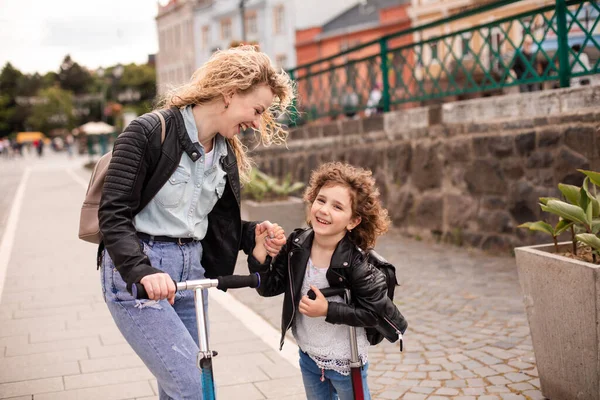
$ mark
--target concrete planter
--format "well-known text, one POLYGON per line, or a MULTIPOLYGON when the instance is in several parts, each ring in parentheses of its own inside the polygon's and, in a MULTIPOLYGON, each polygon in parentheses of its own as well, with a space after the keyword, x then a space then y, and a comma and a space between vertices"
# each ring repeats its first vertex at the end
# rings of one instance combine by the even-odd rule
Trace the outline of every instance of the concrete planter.
MULTIPOLYGON (((547 245, 515 248, 519 279, 529 323, 541 386, 542 394, 552 400, 600 400, 600 378, 599 314, 600 292, 599 266, 554 254, 554 245, 547 245)), ((569 250, 571 242, 560 244, 560 250, 569 250)))
POLYGON ((286 200, 263 202, 258 202, 250 200, 243 200, 241 207, 241 216, 243 220, 250 221, 261 221, 268 220, 283 227, 287 237, 295 228, 306 227, 306 210, 305 205, 302 199, 295 197, 290 197, 286 200))

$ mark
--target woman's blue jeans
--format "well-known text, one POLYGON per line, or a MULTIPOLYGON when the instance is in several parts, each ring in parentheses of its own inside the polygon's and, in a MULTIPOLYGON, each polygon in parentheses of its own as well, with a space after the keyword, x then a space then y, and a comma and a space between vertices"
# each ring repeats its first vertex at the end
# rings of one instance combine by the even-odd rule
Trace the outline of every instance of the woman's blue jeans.
MULTIPOLYGON (((155 301, 134 299, 126 289, 126 285, 107 252, 104 251, 101 277, 104 297, 109 310, 119 329, 127 341, 156 378, 158 382, 160 400, 174 399, 175 400, 202 399, 201 375, 196 363, 198 349, 198 335, 193 291, 176 292, 174 306, 170 305, 167 300, 155 301)), ((201 265, 202 247, 200 242, 193 242, 180 246, 175 242, 142 242, 145 254, 149 257, 152 266, 169 274, 174 281, 204 278, 204 269, 201 265)), ((207 310, 208 299, 205 295, 205 313, 207 310)))
MULTIPOLYGON (((300 350, 299 352, 300 358, 299 362, 306 394, 308 400, 354 400, 351 377, 351 375, 346 376, 332 370, 324 370, 324 376, 325 380, 321 381, 322 374, 323 372, 311 358, 308 354, 300 350)), ((363 368, 361 373, 365 400, 371 400, 367 383, 367 376, 368 362, 363 368)))

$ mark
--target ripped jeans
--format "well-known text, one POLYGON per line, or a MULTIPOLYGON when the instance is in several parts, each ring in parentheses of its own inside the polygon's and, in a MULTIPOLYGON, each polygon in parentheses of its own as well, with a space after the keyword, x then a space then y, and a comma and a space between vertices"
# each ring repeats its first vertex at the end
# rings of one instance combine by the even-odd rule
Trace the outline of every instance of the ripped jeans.
MULTIPOLYGON (((158 381, 159 396, 160 400, 175 400, 202 399, 201 378, 196 363, 198 348, 198 336, 193 291, 176 292, 174 306, 170 305, 167 300, 156 301, 135 299, 127 292, 125 283, 105 249, 103 256, 101 278, 104 297, 109 310, 119 329, 127 341, 158 381)), ((180 246, 176 243, 143 241, 144 252, 149 258, 152 266, 166 272, 176 281, 204 278, 204 269, 201 265, 202 247, 200 242, 192 242, 180 246)), ((208 299, 205 295, 205 312, 207 311, 208 299)))

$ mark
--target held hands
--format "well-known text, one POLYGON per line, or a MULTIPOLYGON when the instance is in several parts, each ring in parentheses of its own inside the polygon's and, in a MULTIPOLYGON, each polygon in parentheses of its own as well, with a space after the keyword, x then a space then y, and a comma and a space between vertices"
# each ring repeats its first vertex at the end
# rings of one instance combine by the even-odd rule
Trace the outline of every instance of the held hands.
POLYGON ((173 305, 175 296, 176 288, 172 278, 166 273, 154 273, 143 277, 140 281, 148 294, 148 298, 152 300, 161 300, 166 298, 172 306, 173 305))
POLYGON ((314 292, 316 296, 315 300, 311 300, 307 295, 303 296, 299 304, 299 311, 304 315, 311 317, 323 317, 327 316, 328 306, 328 302, 319 289, 312 285, 310 287, 314 292))
POLYGON ((286 241, 285 232, 281 227, 268 221, 265 221, 256 225, 255 234, 255 247, 252 254, 259 262, 264 263, 267 255, 274 257, 277 255, 286 241))

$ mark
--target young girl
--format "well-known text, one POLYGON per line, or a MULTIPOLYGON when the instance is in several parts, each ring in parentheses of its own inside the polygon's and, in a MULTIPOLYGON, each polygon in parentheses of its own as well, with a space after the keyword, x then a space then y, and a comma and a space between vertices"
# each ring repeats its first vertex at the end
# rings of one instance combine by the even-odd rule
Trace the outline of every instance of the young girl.
POLYGON ((387 212, 382 206, 371 172, 342 163, 326 163, 312 173, 304 198, 311 206, 308 217, 309 229, 295 229, 272 263, 261 243, 265 240, 265 234, 256 234, 256 246, 249 260, 249 270, 261 273, 260 296, 274 296, 285 292, 282 316, 281 347, 287 331, 290 327, 300 348, 300 366, 308 399, 353 399, 349 362, 350 358, 349 325, 356 327, 359 355, 364 366, 362 376, 366 400, 370 398, 367 382, 367 351, 369 344, 364 327, 374 327, 390 341, 398 340, 398 333, 406 331, 407 323, 388 296, 385 275, 368 262, 368 255, 365 251, 373 248, 377 237, 387 231, 389 220, 387 212), (347 305, 340 296, 325 298, 319 290, 327 287, 342 287, 350 289, 353 304, 347 305), (311 288, 317 295, 315 301, 308 298, 307 293, 311 288))

